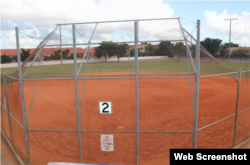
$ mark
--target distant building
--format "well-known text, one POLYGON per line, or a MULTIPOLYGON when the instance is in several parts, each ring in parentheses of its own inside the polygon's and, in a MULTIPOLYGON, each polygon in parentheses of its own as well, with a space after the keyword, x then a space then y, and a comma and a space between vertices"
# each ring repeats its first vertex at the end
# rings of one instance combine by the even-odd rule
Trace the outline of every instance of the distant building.
MULTIPOLYGON (((138 45, 138 47, 139 51, 143 52, 147 51, 147 47, 153 47, 153 51, 154 50, 159 48, 159 44, 154 45, 146 44, 142 44, 138 45)), ((133 49, 134 49, 134 45, 130 45, 130 48, 133 49)))
MULTIPOLYGON (((94 55, 95 51, 94 47, 90 47, 89 50, 89 56, 90 58, 94 58, 94 55)), ((85 52, 85 51, 88 49, 86 48, 82 50, 84 50, 84 54, 85 52)))
POLYGON ((246 50, 247 55, 250 55, 250 47, 231 47, 230 49, 230 53, 232 56, 233 51, 238 50, 246 50))
MULTIPOLYGON (((11 57, 11 58, 17 55, 17 50, 15 49, 0 49, 1 51, 1 56, 5 54, 6 55, 11 57)), ((48 57, 52 54, 54 54, 54 51, 60 50, 60 48, 44 48, 43 51, 43 55, 48 57)), ((80 48, 76 48, 77 53, 81 55, 84 55, 85 54, 86 48, 84 49, 80 48)), ((69 49, 69 55, 73 53, 73 48, 62 48, 62 52, 63 51, 67 49, 69 49)), ((90 56, 93 56, 94 54, 94 49, 92 46, 90 49, 90 56)), ((30 54, 35 50, 34 48, 30 48, 29 51, 30 49, 30 54)), ((27 51, 28 49, 23 49, 27 51)), ((21 50, 20 51, 21 53, 21 50)))

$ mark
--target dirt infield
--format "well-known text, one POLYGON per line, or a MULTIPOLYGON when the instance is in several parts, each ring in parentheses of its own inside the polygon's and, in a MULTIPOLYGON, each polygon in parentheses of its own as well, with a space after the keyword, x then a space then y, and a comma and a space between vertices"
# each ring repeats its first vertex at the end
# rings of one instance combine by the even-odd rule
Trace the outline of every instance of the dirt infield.
MULTIPOLYGON (((24 92, 26 107, 26 114, 30 116, 28 129, 34 130, 29 132, 29 142, 30 148, 31 164, 39 164, 44 165, 50 162, 79 162, 79 153, 77 132, 53 132, 35 131, 36 129, 49 130, 77 130, 75 94, 74 80, 42 80, 38 81, 24 81, 24 92), (36 84, 35 95, 31 113, 30 112, 30 106, 35 85, 36 84)), ((188 79, 155 79, 139 79, 139 131, 193 131, 193 118, 192 99, 194 100, 195 93, 190 91, 190 80, 188 79)), ((81 119, 81 130, 118 131, 135 131, 135 86, 134 79, 87 79, 85 87, 83 109, 81 119), (113 114, 100 114, 98 105, 99 101, 112 101, 113 114)), ((135 164, 135 133, 110 133, 82 132, 81 135, 83 163, 118 164, 135 164), (100 135, 110 135, 114 135, 114 151, 110 152, 101 152, 100 135)), ((237 82, 230 77, 218 76, 200 79, 200 89, 198 123, 198 129, 235 113, 236 108, 237 82)), ((139 133, 139 164, 169 164, 169 148, 193 148, 193 133, 139 133)), ((235 117, 234 116, 198 132, 198 139, 197 144, 198 148, 233 148, 233 138, 235 117)), ((250 110, 239 113, 237 139, 237 144, 250 135, 250 110)), ((21 157, 25 160, 26 156, 25 143, 23 129, 12 120, 12 129, 16 131, 13 136, 14 142, 13 142, 21 157)), ((241 111, 250 107, 250 79, 246 78, 242 78, 239 110, 241 111)), ((82 107, 83 88, 84 80, 78 80, 79 90, 79 107, 82 107)), ((9 99, 15 99, 14 90, 19 83, 8 85, 9 95, 9 99)), ((18 108, 19 112, 15 112, 10 110, 13 114, 21 123, 20 108, 18 108)), ((195 86, 195 82, 192 78, 191 85, 194 92, 195 86)), ((14 105, 10 105, 10 109, 14 109, 14 105)), ((5 131, 9 128, 5 126, 5 131)), ((20 107, 20 101, 17 105, 20 107)))

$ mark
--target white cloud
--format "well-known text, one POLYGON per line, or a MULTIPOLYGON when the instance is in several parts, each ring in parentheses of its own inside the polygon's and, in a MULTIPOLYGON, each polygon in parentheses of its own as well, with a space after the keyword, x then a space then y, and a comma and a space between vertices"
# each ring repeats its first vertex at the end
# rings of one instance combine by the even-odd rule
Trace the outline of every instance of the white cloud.
MULTIPOLYGON (((250 40, 250 12, 243 11, 241 15, 234 14, 232 15, 227 14, 227 10, 224 10, 223 12, 219 14, 214 11, 206 11, 204 14, 205 18, 205 22, 208 28, 212 29, 216 31, 216 35, 221 36, 228 36, 229 34, 230 21, 225 21, 225 19, 233 18, 237 18, 239 20, 235 20, 231 21, 231 42, 237 42, 241 44, 239 45, 245 45, 245 43, 249 43, 250 40)), ((247 45, 250 46, 249 44, 247 45)))
MULTIPOLYGON (((8 33, 7 29, 14 31, 14 27, 17 26, 22 29, 32 28, 30 30, 25 32, 35 36, 39 39, 45 37, 47 32, 53 29, 44 29, 40 28, 36 29, 32 29, 33 26, 54 25, 58 23, 86 22, 116 20, 142 19, 155 18, 168 18, 174 16, 174 10, 166 3, 162 2, 162 0, 89 0, 37 0, 33 1, 29 0, 6 0, 1 2, 1 29, 8 33)), ((159 39, 170 37, 168 38, 180 37, 176 29, 178 25, 171 24, 171 26, 165 23, 139 23, 140 32, 149 34, 159 39), (168 32, 168 36, 161 36, 164 31, 170 31, 171 29, 175 29, 174 33, 168 32), (162 28, 158 28, 161 24, 162 28)), ((104 39, 113 39, 107 34, 113 33, 117 29, 133 32, 134 23, 118 23, 110 25, 99 24, 96 30, 96 33, 94 37, 104 37, 104 39)), ((87 26, 78 26, 78 28, 89 28, 88 30, 82 30, 81 34, 85 34, 89 38, 94 27, 92 26, 90 29, 88 24, 87 26)), ((65 38, 69 37, 71 32, 71 26, 65 27, 64 26, 65 38)), ((116 36, 115 39, 120 40, 124 39, 129 40, 129 38, 116 36)))

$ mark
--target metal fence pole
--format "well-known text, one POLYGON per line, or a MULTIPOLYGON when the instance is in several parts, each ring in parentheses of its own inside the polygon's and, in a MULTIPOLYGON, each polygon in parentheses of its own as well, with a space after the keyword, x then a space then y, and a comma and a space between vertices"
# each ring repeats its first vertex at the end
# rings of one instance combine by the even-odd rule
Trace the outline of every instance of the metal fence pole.
POLYGON ((136 21, 134 22, 135 42, 134 52, 135 60, 135 121, 136 127, 135 126, 136 131, 135 129, 136 137, 136 165, 140 164, 139 163, 139 154, 138 137, 138 21, 136 21))
POLYGON ((79 105, 78 92, 78 88, 77 71, 77 65, 76 44, 75 26, 73 23, 72 27, 73 37, 73 51, 74 67, 74 75, 75 87, 75 91, 76 107, 77 121, 78 137, 79 151, 80 159, 81 164, 82 162, 82 154, 81 137, 80 122, 79 109, 79 105))
POLYGON ((26 149, 27 155, 27 161, 29 165, 30 163, 30 154, 29 145, 28 134, 26 120, 26 116, 25 105, 23 89, 22 79, 22 75, 21 60, 20 52, 19 37, 19 31, 18 27, 15 28, 16 36, 16 40, 17 52, 18 68, 18 76, 19 74, 18 80, 19 78, 20 93, 22 109, 23 123, 25 138, 26 149))
POLYGON ((198 113, 199 97, 199 80, 200 64, 200 20, 197 20, 197 33, 196 50, 196 96, 195 107, 194 124, 194 139, 193 148, 196 149, 197 137, 197 129, 198 117, 198 113))
POLYGON ((8 122, 9 124, 10 138, 12 142, 12 135, 11 124, 9 110, 8 94, 7 85, 7 83, 6 74, 4 71, 4 83, 5 89, 6 103, 6 107, 8 114, 8 122))
POLYGON ((2 123, 2 130, 4 130, 3 117, 2 108, 2 104, 1 102, 0 108, 0 112, 2 123))
POLYGON ((235 146, 236 142, 237 133, 237 129, 238 115, 239 102, 240 92, 241 78, 241 69, 239 69, 238 78, 237 92, 237 96, 236 109, 235 121, 234 136, 233 146, 235 146))

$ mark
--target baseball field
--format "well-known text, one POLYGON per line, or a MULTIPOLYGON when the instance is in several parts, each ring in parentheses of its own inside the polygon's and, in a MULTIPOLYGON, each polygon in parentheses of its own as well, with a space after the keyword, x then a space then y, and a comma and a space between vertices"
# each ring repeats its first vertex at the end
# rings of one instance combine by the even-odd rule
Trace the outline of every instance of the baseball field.
MULTIPOLYGON (((80 111, 82 159, 84 163, 117 164, 135 164, 135 84, 133 63, 94 63, 88 65, 87 75, 91 77, 90 79, 78 79, 79 107, 80 111), (114 135, 114 151, 101 152, 101 135, 114 135), (112 101, 112 114, 100 114, 98 105, 100 101, 112 101)), ((139 66, 138 97, 139 123, 139 164, 169 164, 169 148, 193 148, 193 105, 195 98, 195 82, 194 75, 183 75, 179 73, 187 73, 187 65, 183 62, 141 62, 139 66), (162 131, 183 131, 182 133, 176 132, 159 132, 162 131), (160 131, 155 133, 149 131, 160 131)), ((41 80, 25 80, 23 84, 26 114, 27 118, 29 145, 31 164, 45 165, 51 162, 79 162, 79 156, 75 91, 75 83, 72 77, 73 65, 60 65, 56 66, 41 66, 39 76, 47 75, 52 76, 41 80), (62 75, 58 77, 54 75, 62 75)), ((230 75, 223 76, 205 77, 200 79, 200 87, 198 119, 198 135, 197 148, 233 148, 235 117, 237 97, 237 82, 230 75), (227 119, 214 124, 223 118, 227 119), (208 127, 204 127, 213 123, 208 127)), ((24 132, 22 127, 23 123, 19 86, 18 82, 8 78, 8 91, 9 111, 20 125, 11 117, 12 140, 10 136, 7 111, 2 111, 2 126, 7 136, 11 141, 20 157, 25 161, 27 160, 24 132)), ((236 143, 240 142, 250 135, 250 82, 250 72, 242 73, 240 90, 238 123, 236 143)), ((207 62, 201 64, 201 76, 221 73, 216 64, 207 62)), ((250 65, 246 63, 222 63, 229 71, 236 71, 240 68, 244 70, 250 70, 250 65)), ((27 76, 36 75, 37 66, 27 72, 27 76)), ((2 72, 12 73, 15 69, 2 69, 2 72)), ((1 93, 1 102, 4 103, 5 92, 1 93)), ((84 76, 85 68, 79 73, 84 76)), ((237 73, 232 76, 237 80, 237 73)), ((4 91, 3 83, 1 90, 4 91)))

